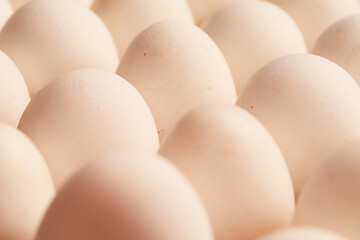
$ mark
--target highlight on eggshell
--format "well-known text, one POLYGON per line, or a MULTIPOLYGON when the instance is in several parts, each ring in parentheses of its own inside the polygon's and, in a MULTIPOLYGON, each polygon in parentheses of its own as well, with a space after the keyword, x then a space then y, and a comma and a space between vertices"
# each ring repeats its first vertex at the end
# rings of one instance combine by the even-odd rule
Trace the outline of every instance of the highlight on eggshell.
POLYGON ((0 50, 0 121, 12 125, 13 127, 17 127, 22 114, 30 100, 29 94, 27 89, 26 84, 20 72, 16 66, 7 55, 0 50))
POLYGON ((360 51, 359 47, 360 41, 360 14, 356 14, 345 18, 340 20, 328 28, 320 37, 317 41, 313 50, 313 54, 319 55, 328 59, 336 63, 346 70, 356 81, 360 86, 360 72, 359 68, 360 60, 360 51))
POLYGON ((356 240, 360 238, 360 231, 359 227, 360 215, 360 194, 358 190, 360 185, 360 141, 355 141, 337 152, 328 160, 313 178, 309 182, 300 196, 294 221, 295 225, 312 225, 326 228, 339 233, 351 240, 356 240))
POLYGON ((138 35, 133 41, 121 61, 117 73, 131 83, 140 93, 146 101, 154 117, 159 132, 160 142, 172 126, 188 111, 203 104, 210 103, 228 103, 233 104, 236 100, 236 93, 230 70, 223 55, 210 37, 199 28, 191 24, 185 22, 172 20, 173 21, 163 21, 151 26, 138 35))
POLYGON ((190 239, 213 240, 211 229, 205 210, 199 198, 189 182, 176 168, 165 159, 152 154, 144 154, 129 152, 118 152, 96 158, 80 170, 66 183, 52 203, 48 210, 37 235, 36 240, 62 239, 75 240, 120 239, 134 240, 145 239, 168 240, 179 240, 190 239))
POLYGON ((329 230, 311 226, 304 226, 300 227, 294 227, 283 229, 278 230, 270 233, 258 239, 259 240, 314 240, 347 240, 346 238, 334 232, 329 231, 329 230))
POLYGON ((275 141, 260 122, 243 109, 232 105, 220 104, 210 104, 195 109, 184 116, 175 127, 165 138, 160 147, 159 154, 166 157, 179 168, 191 182, 199 194, 208 212, 216 239, 236 240, 241 239, 253 239, 275 229, 290 225, 294 212, 294 193, 289 173, 284 159, 275 141))
POLYGON ((150 152, 156 152, 159 144, 157 130, 151 113, 143 98, 126 80, 113 73, 95 69, 81 69, 64 74, 53 81, 32 98, 23 115, 18 127, 35 143, 44 157, 48 165, 56 187, 59 188, 65 180, 91 158, 108 151, 124 149, 128 150, 150 152))
POLYGON ((8 0, 0 0, 0 32, 3 26, 11 15, 13 14, 13 11, 11 6, 8 0))
POLYGON ((14 62, 21 72, 26 82, 29 89, 30 95, 34 95, 43 87, 58 76, 72 70, 83 68, 98 68, 110 71, 115 71, 119 61, 118 58, 115 45, 110 33, 103 22, 90 10, 78 4, 65 0, 34 0, 25 5, 13 14, 0 33, 0 50, 4 51, 14 62))
POLYGON ((265 1, 251 0, 241 0, 228 5, 219 11, 201 26, 205 32, 213 39, 224 55, 231 69, 238 95, 245 87, 247 82, 255 72, 269 62, 283 56, 295 53, 306 53, 306 46, 302 35, 297 25, 287 13, 274 4, 265 1))
POLYGON ((269 63, 254 75, 245 89, 239 97, 237 105, 247 110, 257 118, 270 132, 278 144, 286 160, 291 174, 295 192, 297 196, 305 184, 327 158, 334 152, 347 144, 360 138, 360 91, 358 86, 348 73, 334 63, 324 58, 308 54, 295 54, 280 58, 269 63))
POLYGON ((289 14, 295 21, 298 25, 303 34, 307 44, 308 50, 311 51, 315 43, 318 38, 327 28, 338 20, 344 17, 349 16, 353 14, 359 13, 360 9, 360 5, 359 0, 266 0, 278 5, 279 6, 289 13, 289 14))
POLYGON ((29 139, 22 133, 13 127, 6 124, 0 123, 0 239, 5 240, 32 240, 35 236, 37 230, 43 216, 50 202, 55 194, 54 187, 49 171, 40 153, 29 139))
POLYGON ((106 1, 100 0, 95 0, 92 8, 96 14, 100 16, 109 29, 115 41, 119 57, 122 57, 132 40, 141 32, 151 25, 164 20, 181 20, 189 23, 193 23, 193 17, 186 0, 110 0, 106 1))

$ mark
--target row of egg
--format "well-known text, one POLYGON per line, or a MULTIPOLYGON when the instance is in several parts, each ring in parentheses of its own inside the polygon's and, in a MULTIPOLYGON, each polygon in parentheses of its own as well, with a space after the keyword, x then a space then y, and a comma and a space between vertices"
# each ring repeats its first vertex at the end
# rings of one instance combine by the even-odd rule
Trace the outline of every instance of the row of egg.
MULTIPOLYGON (((360 115, 356 69, 359 15, 348 17, 331 26, 319 39, 313 52, 325 56, 346 69, 353 77, 331 61, 313 55, 299 54, 276 58, 293 53, 307 52, 303 38, 296 24, 283 10, 267 2, 252 0, 238 1, 224 8, 202 25, 206 33, 188 22, 164 21, 147 27, 128 45, 135 33, 133 26, 123 27, 132 31, 121 41, 116 39, 124 32, 114 33, 110 24, 127 23, 126 19, 117 20, 111 17, 119 1, 99 3, 98 12, 104 11, 103 21, 109 26, 110 33, 101 20, 88 9, 67 1, 37 0, 20 8, 9 20, 0 34, 0 68, 3 84, 1 121, 17 126, 20 118, 19 129, 27 135, 40 151, 41 155, 27 138, 15 129, 5 125, 1 127, 3 165, 0 233, 0 239, 32 239, 48 204, 55 192, 43 155, 59 194, 51 204, 36 239, 213 239, 254 239, 274 229, 289 226, 294 214, 294 190, 297 197, 304 185, 309 182, 298 200, 295 223, 321 226, 342 234, 350 239, 357 239, 360 233, 356 225, 359 215, 357 189, 357 144, 345 150, 314 175, 315 171, 337 150, 360 138, 360 129, 357 125, 360 115), (145 153, 125 153, 102 156, 83 168, 84 164, 98 155, 120 149, 145 153), (230 105, 236 101, 236 90, 240 95, 237 105, 248 111, 230 105), (163 157, 154 156, 159 147, 158 132, 162 143, 159 152, 163 157), (118 67, 118 56, 129 45, 118 67), (33 97, 23 114, 30 99, 25 84, 33 97), (248 83, 248 78, 257 72, 248 83), (175 168, 164 157, 171 161, 175 168)), ((311 238, 331 239, 330 232, 308 228, 297 228, 273 234, 269 239, 281 239, 293 235, 311 238)), ((119 9, 138 9, 144 1, 130 1, 134 6, 119 5, 119 9)), ((312 3, 302 2, 304 9, 312 3)), ((148 6, 141 13, 148 14, 148 6)), ((359 11, 354 7, 348 7, 354 12, 359 11)))
MULTIPOLYGON (((356 35, 355 19, 349 20, 332 27, 319 41, 318 45, 314 47, 316 41, 325 30, 339 19, 359 12, 359 0, 314 0, 270 0, 266 2, 251 3, 247 0, 205 0, 163 0, 150 1, 144 0, 115 0, 111 1, 71 0, 90 7, 101 19, 83 7, 77 9, 73 6, 57 6, 51 1, 41 7, 29 5, 17 12, 3 32, 0 45, 15 62, 26 79, 31 96, 54 78, 68 71, 84 67, 93 67, 114 71, 125 52, 134 37, 147 27, 162 20, 180 20, 190 23, 196 22, 213 39, 224 55, 231 69, 238 93, 242 91, 248 79, 263 65, 279 57, 293 53, 304 53, 308 49, 319 55, 327 57, 339 64, 344 64, 347 71, 357 72, 349 67, 352 57, 345 62, 342 55, 346 52, 352 53, 351 49, 356 47, 356 43, 349 40, 351 34, 356 35), (342 39, 335 39, 333 32, 341 31, 335 29, 343 29, 342 39), (332 49, 333 44, 337 44, 336 50, 332 49), (33 63, 30 59, 37 59, 33 63), (194 18, 190 10, 193 10, 194 18), (64 17, 63 12, 68 13, 64 17), (104 22, 108 29, 105 29, 104 22)), ((15 9, 30 0, 0 0, 0 29, 12 12, 10 2, 15 9)))

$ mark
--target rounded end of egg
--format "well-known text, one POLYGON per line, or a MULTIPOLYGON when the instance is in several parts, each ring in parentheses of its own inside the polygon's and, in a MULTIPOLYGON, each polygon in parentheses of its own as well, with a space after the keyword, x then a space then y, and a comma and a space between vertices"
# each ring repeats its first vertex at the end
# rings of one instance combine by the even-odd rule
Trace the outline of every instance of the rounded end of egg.
POLYGON ((72 173, 92 157, 98 154, 116 149, 124 149, 151 152, 156 152, 159 144, 156 127, 151 113, 142 97, 127 81, 115 74, 97 69, 80 69, 63 75, 45 87, 31 100, 20 121, 19 128, 27 134, 39 148, 46 160, 52 173, 57 187, 72 173))
POLYGON ((110 71, 115 71, 119 62, 115 45, 110 33, 104 24, 97 15, 90 10, 84 7, 69 1, 58 1, 38 0, 30 2, 22 7, 13 14, 1 32, 0 37, 0 47, 15 63, 23 75, 29 89, 30 94, 34 95, 43 87, 58 76, 72 70, 83 68, 98 68, 110 71))
POLYGON ((303 37, 298 27, 288 14, 277 6, 271 3, 264 1, 237 1, 230 4, 218 12, 206 22, 202 27, 207 34, 213 39, 224 55, 230 67, 234 80, 238 95, 244 89, 251 76, 262 67, 269 62, 283 56, 296 53, 304 53, 307 51, 303 37))

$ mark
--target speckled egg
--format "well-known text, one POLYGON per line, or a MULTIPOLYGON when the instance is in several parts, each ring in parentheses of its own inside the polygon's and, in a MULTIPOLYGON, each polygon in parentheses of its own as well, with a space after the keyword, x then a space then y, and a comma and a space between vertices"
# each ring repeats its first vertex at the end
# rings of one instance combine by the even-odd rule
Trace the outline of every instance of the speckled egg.
POLYGON ((129 47, 120 64, 117 73, 126 79, 137 89, 147 102, 153 114, 159 132, 160 140, 165 136, 167 132, 182 116, 190 110, 203 104, 216 102, 233 104, 236 100, 236 93, 230 70, 223 55, 213 41, 199 28, 187 22, 175 21, 165 21, 152 25, 136 37, 129 47))

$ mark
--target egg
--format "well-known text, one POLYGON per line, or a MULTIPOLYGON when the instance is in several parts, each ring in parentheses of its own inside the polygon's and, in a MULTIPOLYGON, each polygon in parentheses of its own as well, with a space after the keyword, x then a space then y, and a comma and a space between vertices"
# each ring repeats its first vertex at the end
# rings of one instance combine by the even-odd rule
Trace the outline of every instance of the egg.
POLYGON ((204 31, 213 39, 224 55, 230 67, 234 80, 238 95, 245 87, 247 82, 255 72, 269 62, 283 56, 294 53, 304 53, 307 51, 303 37, 299 29, 293 20, 281 9, 275 5, 263 1, 246 0, 238 1, 229 5, 218 12, 208 21, 203 26, 204 31))
POLYGON ((352 240, 358 240, 360 237, 360 230, 359 226, 360 216, 360 195, 359 191, 360 183, 360 142, 358 141, 347 146, 329 159, 320 170, 309 182, 306 186, 298 201, 297 210, 294 221, 296 225, 311 225, 323 227, 337 232, 352 240))
POLYGON ((0 32, 3 26, 11 15, 12 15, 13 11, 10 4, 9 4, 8 0, 0 0, 0 32))
POLYGON ((357 81, 358 85, 360 85, 360 70, 357 68, 360 63, 360 51, 358 47, 360 43, 360 37, 358 36, 360 33, 360 14, 356 14, 338 21, 326 30, 321 36, 318 40, 313 50, 314 54, 322 56, 336 63, 342 67, 357 81))
POLYGON ((109 32, 104 24, 91 10, 69 1, 39 0, 35 0, 24 6, 13 14, 5 26, 0 34, 0 49, 4 51, 14 62, 22 73, 29 89, 30 95, 34 95, 43 87, 58 76, 72 70, 83 68, 98 68, 114 72, 118 64, 118 59, 114 42, 109 32))
POLYGON ((278 5, 288 12, 298 25, 304 36, 307 44, 308 49, 311 51, 318 37, 331 25, 338 20, 342 18, 360 12, 360 7, 359 0, 267 0, 278 5))
POLYGON ((47 167, 42 157, 39 152, 30 140, 22 133, 15 128, 6 124, 0 123, 0 239, 5 240, 32 240, 35 234, 47 207, 54 195, 54 187, 47 167))
POLYGON ((152 25, 136 37, 129 47, 119 66, 117 73, 129 81, 137 89, 147 102, 153 114, 159 133, 160 141, 183 114, 192 109, 203 104, 215 102, 228 103, 234 103, 236 100, 236 93, 230 70, 222 54, 213 41, 199 28, 189 23, 173 20, 175 21, 165 21, 152 25))
POLYGON ((318 56, 307 54, 294 54, 273 61, 265 66, 254 75, 238 100, 237 105, 243 107, 260 120, 269 131, 277 142, 286 160, 292 177, 295 192, 298 196, 303 186, 324 161, 335 151, 360 137, 360 109, 359 105, 360 99, 360 91, 355 81, 341 67, 326 59, 318 56))
POLYGON ((116 239, 137 240, 141 239, 174 240, 194 239, 209 240, 213 239, 208 219, 204 208, 192 186, 178 170, 164 159, 155 155, 121 152, 105 155, 92 161, 78 172, 66 183, 52 203, 40 227, 36 240, 62 239, 73 240, 111 240, 116 239))
POLYGON ((216 12, 227 5, 228 4, 235 1, 236 0, 187 0, 190 6, 193 13, 194 14, 195 22, 199 25, 209 18, 216 12))
MULTIPOLYGON (((5 0, 8 1, 12 4, 12 6, 14 9, 15 10, 19 9, 21 7, 27 3, 31 1, 35 1, 33 0, 5 0)), ((94 0, 59 0, 62 1, 72 1, 80 3, 84 5, 85 6, 90 7, 94 0)))
POLYGON ((63 75, 42 89, 30 102, 23 115, 19 124, 19 128, 28 135, 40 150, 48 164, 57 188, 74 172, 92 157, 96 156, 104 152, 121 149, 149 152, 156 152, 159 144, 156 127, 150 111, 140 94, 125 80, 115 74, 97 69, 80 69, 63 75))
POLYGON ((122 56, 131 42, 138 34, 151 25, 163 20, 180 20, 193 23, 193 17, 186 0, 110 0, 106 1, 100 0, 95 0, 94 4, 92 8, 103 20, 111 32, 116 44, 119 56, 122 56))
POLYGON ((209 214, 216 240, 223 240, 253 239, 271 230, 289 225, 292 219, 294 210, 294 195, 290 176, 284 159, 275 141, 261 123, 243 109, 232 105, 220 104, 210 104, 198 108, 185 115, 177 124, 164 140, 160 148, 159 153, 167 158, 181 170, 191 182, 199 194, 209 214))
POLYGON ((0 114, 0 121, 11 125, 17 127, 21 116, 27 105, 30 100, 29 94, 27 89, 26 84, 21 74, 18 69, 8 56, 0 50, 0 114))
POLYGON ((306 226, 304 227, 293 227, 291 228, 278 230, 265 236, 258 239, 259 240, 309 240, 307 239, 316 240, 346 240, 345 238, 337 234, 324 229, 313 227, 306 226))

